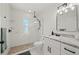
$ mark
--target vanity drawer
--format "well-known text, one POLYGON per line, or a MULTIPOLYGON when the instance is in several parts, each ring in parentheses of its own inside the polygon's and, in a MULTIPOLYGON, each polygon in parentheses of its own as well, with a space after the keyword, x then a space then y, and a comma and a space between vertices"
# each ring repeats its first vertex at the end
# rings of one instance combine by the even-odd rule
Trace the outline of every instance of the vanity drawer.
POLYGON ((63 44, 61 42, 61 55, 79 55, 79 49, 75 47, 73 47, 69 45, 63 44))

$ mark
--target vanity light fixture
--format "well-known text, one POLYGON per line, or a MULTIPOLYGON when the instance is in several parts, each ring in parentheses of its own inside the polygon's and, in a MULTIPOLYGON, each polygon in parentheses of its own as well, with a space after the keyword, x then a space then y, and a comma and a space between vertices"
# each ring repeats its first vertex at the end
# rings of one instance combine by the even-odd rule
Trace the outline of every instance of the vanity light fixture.
POLYGON ((61 10, 57 10, 57 13, 61 12, 59 11, 61 10))
POLYGON ((72 4, 71 4, 67 3, 69 4, 65 3, 61 5, 56 8, 58 9, 57 12, 59 14, 67 13, 69 9, 74 10, 75 8, 76 7, 72 4))

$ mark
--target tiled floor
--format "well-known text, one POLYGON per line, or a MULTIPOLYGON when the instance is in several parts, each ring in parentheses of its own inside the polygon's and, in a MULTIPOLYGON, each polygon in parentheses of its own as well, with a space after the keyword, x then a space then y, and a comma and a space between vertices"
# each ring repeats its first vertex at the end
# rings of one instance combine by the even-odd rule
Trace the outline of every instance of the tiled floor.
POLYGON ((14 47, 11 48, 8 54, 11 55, 9 54, 13 54, 24 50, 32 47, 33 45, 31 42, 30 44, 26 44, 14 47))

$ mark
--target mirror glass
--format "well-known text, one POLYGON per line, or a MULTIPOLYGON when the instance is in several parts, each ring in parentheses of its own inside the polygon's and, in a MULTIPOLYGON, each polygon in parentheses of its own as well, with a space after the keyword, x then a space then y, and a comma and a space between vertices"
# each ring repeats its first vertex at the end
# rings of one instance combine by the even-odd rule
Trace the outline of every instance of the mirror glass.
POLYGON ((69 31, 69 32, 73 31, 77 31, 78 30, 77 27, 78 29, 77 23, 78 25, 77 20, 77 6, 73 6, 75 7, 72 11, 70 8, 66 10, 68 11, 66 12, 62 12, 62 14, 57 13, 56 26, 57 24, 56 29, 57 27, 57 31, 69 31))

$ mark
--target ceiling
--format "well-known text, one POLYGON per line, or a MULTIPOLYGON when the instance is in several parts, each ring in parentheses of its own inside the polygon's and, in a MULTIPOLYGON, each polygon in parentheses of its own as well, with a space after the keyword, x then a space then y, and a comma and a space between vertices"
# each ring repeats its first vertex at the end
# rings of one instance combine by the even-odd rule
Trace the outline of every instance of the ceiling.
POLYGON ((59 5, 55 3, 13 3, 10 5, 14 8, 19 9, 26 11, 30 10, 38 12, 42 12, 46 10, 46 9, 53 8, 53 7, 59 5))

